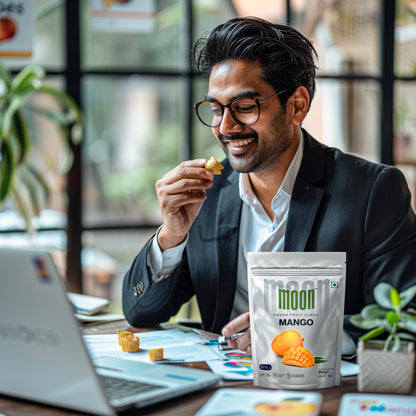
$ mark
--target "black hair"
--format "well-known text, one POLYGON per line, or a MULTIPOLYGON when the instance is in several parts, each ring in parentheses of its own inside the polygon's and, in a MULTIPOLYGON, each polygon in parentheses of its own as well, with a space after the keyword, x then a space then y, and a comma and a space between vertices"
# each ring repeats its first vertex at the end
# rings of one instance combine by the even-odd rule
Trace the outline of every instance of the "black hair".
POLYGON ((274 88, 276 92, 288 89, 286 93, 281 94, 279 98, 284 106, 297 87, 304 86, 307 90, 312 101, 315 91, 315 80, 316 70, 315 59, 318 55, 311 42, 293 27, 271 23, 262 19, 253 17, 234 18, 216 27, 206 36, 199 39, 195 44, 193 50, 193 62, 196 70, 204 76, 209 78, 213 66, 230 59, 240 59, 260 62, 264 78, 274 88))

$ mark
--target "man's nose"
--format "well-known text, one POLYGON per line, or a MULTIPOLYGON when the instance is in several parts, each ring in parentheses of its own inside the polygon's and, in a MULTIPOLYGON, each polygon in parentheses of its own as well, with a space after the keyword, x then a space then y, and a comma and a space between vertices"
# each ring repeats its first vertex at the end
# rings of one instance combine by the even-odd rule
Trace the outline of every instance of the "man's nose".
POLYGON ((234 119, 229 108, 225 108, 223 114, 223 115, 220 126, 220 133, 226 136, 228 136, 230 132, 242 131, 243 127, 243 125, 238 122, 238 121, 234 119))

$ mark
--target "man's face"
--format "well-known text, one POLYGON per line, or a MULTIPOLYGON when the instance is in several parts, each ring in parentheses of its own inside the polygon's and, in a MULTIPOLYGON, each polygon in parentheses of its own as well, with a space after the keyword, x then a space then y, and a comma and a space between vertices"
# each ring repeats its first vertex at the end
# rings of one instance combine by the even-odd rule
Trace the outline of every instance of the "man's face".
MULTIPOLYGON (((277 166, 280 158, 287 150, 293 142, 292 124, 289 117, 284 111, 280 104, 279 98, 275 96, 260 104, 260 118, 254 125, 245 126, 234 120, 227 107, 224 111, 222 122, 218 127, 212 128, 213 132, 234 169, 239 172, 258 172, 272 169, 277 166)), ((209 81, 209 91, 206 97, 224 105, 228 104, 237 97, 246 96, 262 99, 276 93, 272 86, 263 79, 260 63, 256 61, 234 60, 229 60, 213 67, 209 81)))

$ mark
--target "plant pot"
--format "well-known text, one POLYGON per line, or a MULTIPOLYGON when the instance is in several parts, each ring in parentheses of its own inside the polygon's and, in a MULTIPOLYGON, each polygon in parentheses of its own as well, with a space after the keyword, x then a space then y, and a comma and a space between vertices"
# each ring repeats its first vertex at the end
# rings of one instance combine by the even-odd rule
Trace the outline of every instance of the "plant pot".
POLYGON ((400 350, 396 352, 389 351, 383 352, 384 342, 379 340, 369 340, 367 341, 359 341, 357 351, 357 362, 360 368, 358 379, 358 391, 364 392, 383 393, 407 394, 412 391, 414 378, 415 364, 415 350, 413 342, 402 341, 402 346, 400 350))

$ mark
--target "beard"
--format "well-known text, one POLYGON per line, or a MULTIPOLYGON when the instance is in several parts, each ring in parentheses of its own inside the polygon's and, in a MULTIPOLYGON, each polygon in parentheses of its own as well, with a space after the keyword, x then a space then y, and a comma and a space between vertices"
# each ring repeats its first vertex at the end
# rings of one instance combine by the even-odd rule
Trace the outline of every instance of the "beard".
POLYGON ((229 161, 233 169, 241 173, 258 172, 263 171, 272 170, 278 165, 282 155, 286 152, 293 142, 293 138, 290 136, 289 132, 284 126, 282 118, 275 120, 274 127, 260 135, 254 130, 249 133, 226 136, 219 134, 218 138, 229 161), (247 151, 239 154, 232 153, 226 143, 231 140, 243 140, 246 139, 255 139, 246 146, 247 151))

